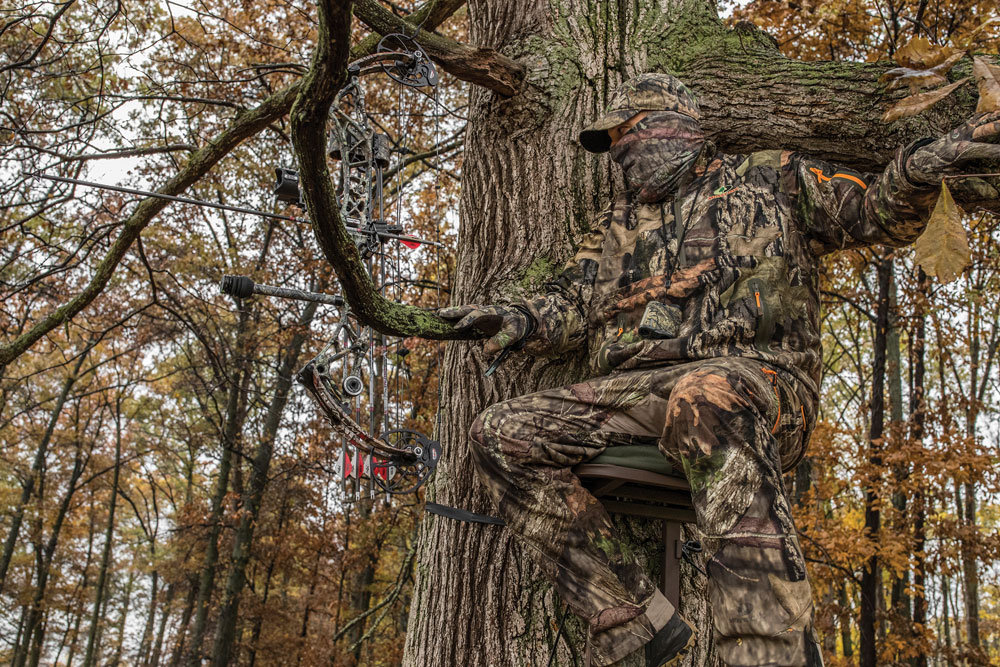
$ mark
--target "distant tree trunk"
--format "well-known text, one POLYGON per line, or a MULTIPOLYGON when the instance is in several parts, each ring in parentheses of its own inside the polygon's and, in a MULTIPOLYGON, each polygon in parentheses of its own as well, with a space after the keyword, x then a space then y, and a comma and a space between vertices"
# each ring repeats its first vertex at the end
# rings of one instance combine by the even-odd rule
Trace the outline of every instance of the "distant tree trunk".
POLYGON ((73 369, 64 381, 61 391, 52 410, 48 424, 37 449, 30 473, 22 485, 22 491, 19 503, 16 505, 11 523, 4 545, 3 552, 0 556, 0 591, 2 591, 11 560, 15 549, 22 521, 39 475, 44 467, 49 445, 62 410, 68 398, 70 390, 75 383, 89 351, 89 347, 79 355, 73 369))
POLYGON ((134 588, 135 578, 135 569, 130 569, 125 589, 125 597, 116 628, 117 634, 114 645, 114 652, 107 664, 113 667, 117 667, 121 662, 121 658, 124 644, 125 630, 131 603, 131 599, 134 588))
POLYGON ((839 623, 843 656, 848 658, 853 657, 854 651, 851 627, 851 606, 846 585, 842 582, 837 586, 838 594, 838 598, 841 610, 839 623))
POLYGON ((946 652, 946 656, 950 658, 952 653, 952 645, 949 597, 950 599, 950 589, 949 580, 946 575, 942 580, 942 614, 944 630, 946 652))
MULTIPOLYGON (((964 502, 959 513, 965 536, 960 542, 964 593, 963 603, 966 623, 966 643, 974 660, 981 660, 985 657, 978 655, 980 647, 979 574, 976 554, 978 538, 977 517, 977 489, 974 481, 963 482, 964 502)), ((977 424, 980 411, 980 373, 983 363, 980 339, 983 324, 982 299, 970 299, 969 388, 966 399, 965 434, 967 440, 973 447, 977 436, 977 424)), ((977 285, 981 290, 985 285, 977 285)), ((989 381, 983 377, 982 382, 989 381)))
POLYGON ((159 626, 153 646, 151 655, 147 663, 151 667, 158 667, 164 640, 167 622, 170 615, 173 600, 176 590, 176 586, 170 583, 167 587, 166 598, 163 603, 159 626))
POLYGON ((249 302, 240 302, 237 328, 234 347, 236 359, 229 382, 225 421, 221 443, 221 458, 214 491, 212 497, 210 515, 208 519, 209 527, 201 572, 198 583, 195 610, 195 621, 188 644, 186 663, 191 667, 199 667, 202 662, 202 647, 213 590, 218 558, 219 540, 223 525, 224 504, 230 479, 234 453, 243 424, 244 410, 248 389, 249 373, 244 352, 245 337, 249 324, 249 302))
MULTIPOLYGON (((910 346, 912 357, 912 384, 910 392, 911 441, 922 446, 926 414, 925 391, 925 365, 926 309, 928 301, 928 279, 922 268, 918 267, 916 276, 918 292, 915 313, 915 324, 910 346)), ((926 545, 927 537, 926 533, 927 497, 923 490, 923 485, 919 485, 914 495, 914 585, 917 592, 913 602, 913 623, 919 629, 927 625, 927 606, 926 545)), ((921 650, 911 663, 913 667, 927 667, 928 663, 926 650, 921 650)))
MULTIPOLYGON (((368 611, 371 603, 371 586, 374 580, 375 565, 370 557, 356 577, 354 583, 355 589, 352 594, 351 605, 355 612, 362 614, 368 611)), ((354 647, 353 654, 355 665, 361 665, 361 654, 364 647, 359 643, 367 623, 361 622, 348 634, 347 644, 354 647)))
MULTIPOLYGON (((28 640, 33 633, 31 653, 26 664, 35 667, 39 664, 44 638, 44 623, 42 623, 43 607, 53 559, 64 522, 70 508, 72 500, 77 490, 77 483, 83 471, 82 442, 78 441, 74 461, 74 467, 67 485, 67 490, 61 502, 54 521, 51 534, 41 553, 40 565, 38 569, 34 597, 32 603, 32 610, 29 615, 28 628, 23 647, 28 648, 28 640)), ((20 660, 15 656, 14 666, 24 665, 23 656, 20 660)))
MULTIPOLYGON (((88 514, 88 538, 87 551, 80 586, 81 591, 87 591, 89 584, 89 572, 93 556, 94 537, 96 528, 96 513, 93 490, 90 494, 90 504, 88 514)), ((80 628, 85 612, 85 595, 80 595, 72 632, 66 665, 73 665, 80 633, 80 628)))
POLYGON ((872 478, 865 490, 865 533, 874 543, 876 551, 865 561, 861 584, 861 602, 859 626, 860 667, 877 667, 876 629, 881 571, 877 550, 880 537, 881 515, 879 508, 879 471, 882 465, 882 457, 884 430, 884 404, 886 360, 889 320, 889 297, 893 268, 892 255, 877 259, 878 293, 878 304, 874 339, 872 392, 870 404, 871 423, 869 437, 868 467, 872 478))
POLYGON ((95 592, 95 597, 83 667, 93 667, 99 662, 98 658, 100 650, 97 642, 104 620, 101 613, 105 600, 105 591, 112 551, 115 523, 115 516, 119 483, 121 459, 122 440, 121 423, 121 403, 123 399, 120 395, 116 402, 115 419, 115 457, 111 487, 111 497, 109 502, 108 519, 100 567, 95 592))
MULTIPOLYGON (((261 597, 260 610, 254 622, 249 647, 248 667, 255 666, 263 624, 270 593, 273 574, 277 558, 276 553, 268 562, 265 576, 264 589, 261 597)), ((287 494, 283 494, 281 499, 277 527, 278 543, 280 543, 280 537, 283 533, 288 507, 287 494)))
MULTIPOLYGON (((887 335, 887 358, 886 367, 890 413, 890 423, 888 433, 890 450, 897 451, 903 447, 906 436, 903 430, 903 403, 898 298, 895 276, 893 271, 890 275, 889 304, 889 319, 887 335)), ((894 633, 911 637, 910 599, 906 591, 909 584, 909 567, 900 572, 893 572, 890 593, 890 607, 894 633)), ((893 466, 893 475, 895 486, 890 500, 896 513, 893 529, 898 539, 909 540, 910 530, 907 513, 907 493, 901 488, 910 475, 909 464, 901 461, 893 466)))
POLYGON ((197 582, 193 577, 188 582, 189 587, 185 604, 177 631, 175 644, 171 656, 169 663, 170 667, 178 667, 184 654, 184 649, 186 645, 187 630, 195 605, 198 591, 197 582))
MULTIPOLYGON (((136 658, 136 664, 143 665, 147 664, 153 638, 154 629, 157 606, 157 602, 159 583, 159 575, 157 570, 153 570, 151 574, 150 591, 150 598, 146 620, 136 658)), ((153 546, 151 555, 155 557, 155 546, 153 546)))
POLYGON ((320 546, 316 551, 316 556, 314 560, 310 571, 309 586, 308 590, 304 598, 303 610, 298 637, 298 649, 296 653, 296 665, 300 665, 304 654, 306 653, 308 644, 307 640, 312 607, 313 602, 318 580, 318 576, 323 554, 323 550, 320 546))
POLYGON ((298 365, 301 352, 317 308, 318 303, 309 303, 304 309, 288 349, 280 365, 274 395, 268 408, 260 441, 254 456, 249 489, 244 496, 240 522, 235 535, 232 553, 232 563, 219 609, 218 624, 213 651, 212 664, 217 667, 224 667, 229 664, 237 626, 240 597, 246 582, 246 569, 250 559, 254 529, 258 520, 265 490, 267 485, 274 444, 292 383, 292 375, 298 365))

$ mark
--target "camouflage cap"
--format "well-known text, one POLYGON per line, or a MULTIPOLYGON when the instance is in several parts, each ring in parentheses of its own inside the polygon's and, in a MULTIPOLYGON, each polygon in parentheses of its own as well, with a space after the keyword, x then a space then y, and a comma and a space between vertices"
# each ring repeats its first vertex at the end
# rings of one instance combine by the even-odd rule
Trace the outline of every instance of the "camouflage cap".
POLYGON ((609 150, 611 142, 608 130, 621 124, 641 111, 670 111, 686 115, 700 122, 700 113, 698 105, 692 92, 678 79, 668 74, 646 73, 625 82, 612 94, 605 115, 582 131, 579 136, 580 143, 588 151, 598 153, 609 150))

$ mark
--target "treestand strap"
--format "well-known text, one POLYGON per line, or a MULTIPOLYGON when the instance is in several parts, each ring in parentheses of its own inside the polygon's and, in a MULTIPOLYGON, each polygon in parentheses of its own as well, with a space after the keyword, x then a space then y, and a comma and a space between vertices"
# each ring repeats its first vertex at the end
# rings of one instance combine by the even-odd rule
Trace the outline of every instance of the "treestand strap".
POLYGON ((465 522, 478 523, 494 525, 506 525, 504 520, 499 518, 477 514, 466 510, 426 501, 425 506, 426 511, 455 520, 465 522))

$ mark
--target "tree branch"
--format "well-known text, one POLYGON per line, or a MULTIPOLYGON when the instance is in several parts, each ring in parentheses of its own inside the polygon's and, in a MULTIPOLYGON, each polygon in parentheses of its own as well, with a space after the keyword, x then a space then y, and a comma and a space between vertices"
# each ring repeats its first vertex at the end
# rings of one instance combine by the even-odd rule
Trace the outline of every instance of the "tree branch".
POLYGON ((384 8, 375 0, 359 0, 356 4, 356 16, 373 30, 381 34, 398 33, 415 36, 430 57, 449 73, 458 78, 487 88, 505 97, 514 96, 521 90, 527 72, 521 64, 492 49, 475 48, 440 35, 420 30, 418 26, 393 14, 384 8))
MULTIPOLYGON (((21 334, 8 343, 0 344, 0 376, 9 363, 23 353, 49 332, 73 318, 102 292, 131 245, 156 214, 163 210, 169 202, 163 200, 148 198, 143 200, 125 222, 124 227, 108 252, 98 265, 94 275, 82 292, 46 316, 27 331, 21 334)), ((302 84, 300 80, 268 97, 254 109, 238 114, 230 126, 213 141, 192 155, 186 167, 161 187, 158 192, 175 195, 179 194, 199 180, 219 161, 243 141, 259 132, 289 112, 302 84)), ((459 5, 453 0, 432 0, 414 14, 431 30, 451 15, 459 5)), ((360 57, 373 50, 377 42, 363 43, 351 52, 351 57, 360 57)), ((436 318, 431 318, 441 323, 438 328, 443 331, 451 328, 436 318)), ((325 145, 325 140, 317 145, 325 145)))
MULTIPOLYGON (((103 290, 134 241, 154 217, 166 207, 168 202, 161 199, 145 198, 125 222, 122 230, 105 256, 97 266, 94 274, 82 292, 47 315, 27 331, 8 343, 0 346, 0 374, 5 366, 46 334, 72 318, 95 299, 103 290)), ((160 193, 174 195, 181 193, 197 181, 244 140, 258 133, 285 114, 300 87, 296 83, 264 100, 258 107, 237 116, 229 127, 213 141, 193 154, 185 167, 159 189, 160 193)))
POLYGON ((299 166, 301 186, 316 237, 326 257, 336 271, 344 293, 353 311, 362 322, 385 334, 397 336, 417 336, 433 339, 461 339, 469 336, 459 335, 449 323, 420 308, 397 304, 386 299, 379 294, 354 243, 341 220, 333 184, 324 151, 316 151, 315 146, 326 146, 327 120, 333 99, 346 80, 351 18, 351 3, 334 0, 317 0, 318 16, 317 45, 309 71, 304 77, 290 114, 291 137, 299 166))
MULTIPOLYGON (((418 8, 406 17, 407 21, 416 26, 432 31, 450 17, 460 8, 466 4, 466 0, 430 0, 418 8)), ((374 32, 357 44, 352 50, 352 60, 360 55, 374 52, 383 35, 374 32)))

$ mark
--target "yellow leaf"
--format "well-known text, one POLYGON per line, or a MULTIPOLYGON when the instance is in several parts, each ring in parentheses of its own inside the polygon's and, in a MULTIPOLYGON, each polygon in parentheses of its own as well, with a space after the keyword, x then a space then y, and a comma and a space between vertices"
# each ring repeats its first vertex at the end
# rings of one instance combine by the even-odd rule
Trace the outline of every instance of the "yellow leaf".
POLYGON ((924 37, 915 37, 897 50, 893 57, 896 62, 905 68, 918 69, 930 69, 950 59, 959 51, 950 46, 934 46, 924 37))
POLYGON ((954 201, 946 183, 942 182, 941 192, 923 234, 916 240, 914 261, 922 267, 927 274, 935 276, 943 283, 948 283, 955 279, 971 261, 971 254, 965 230, 961 220, 962 211, 954 201))
POLYGON ((949 85, 930 91, 909 96, 899 101, 884 114, 883 120, 887 122, 906 117, 912 116, 920 113, 943 99, 969 79, 963 79, 949 85))
POLYGON ((994 65, 979 57, 973 57, 973 76, 975 77, 979 94, 979 101, 976 109, 977 113, 989 112, 1000 110, 1000 66, 994 65))

